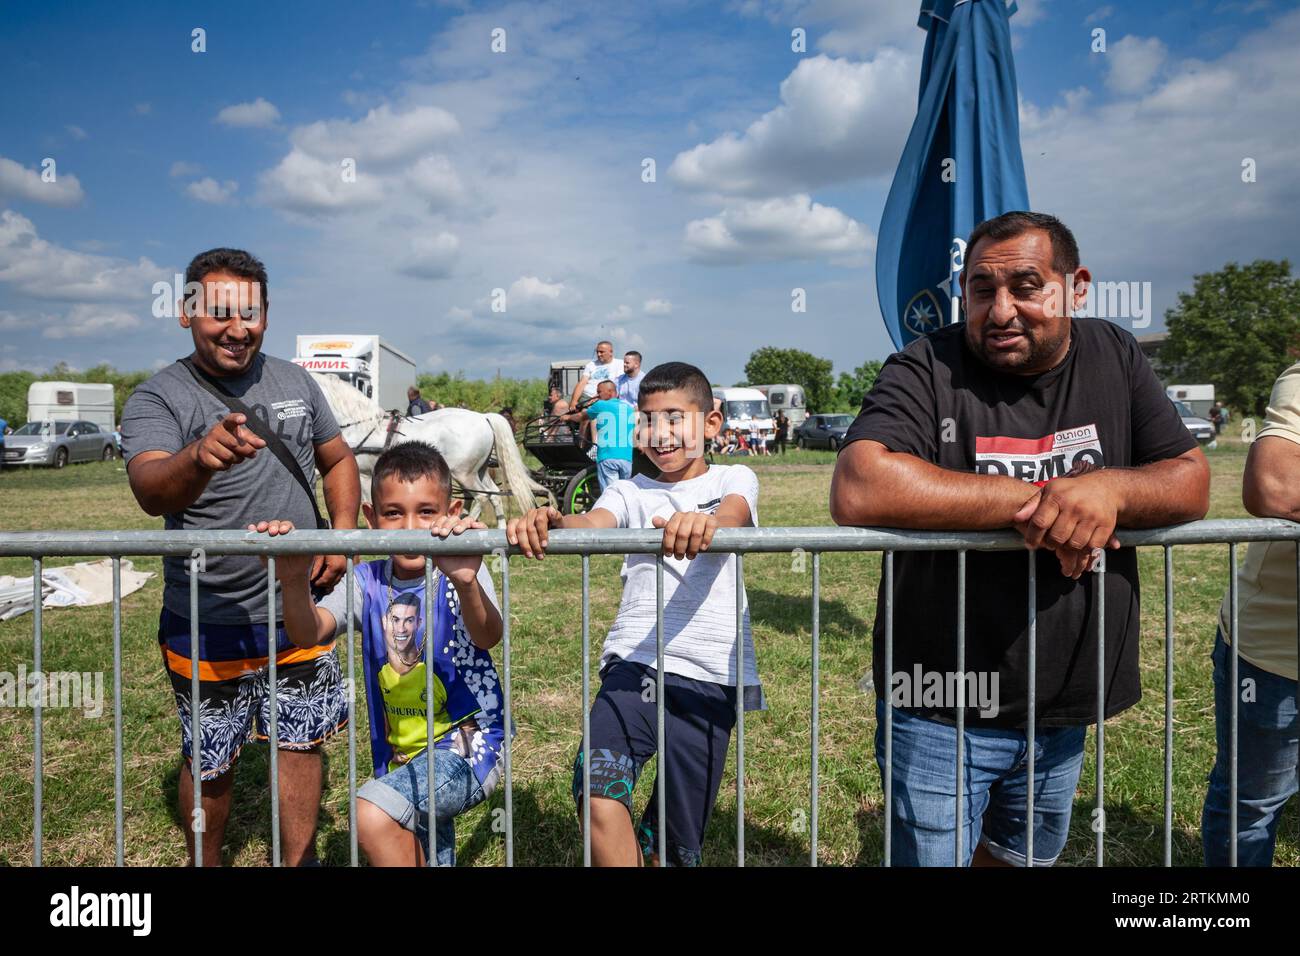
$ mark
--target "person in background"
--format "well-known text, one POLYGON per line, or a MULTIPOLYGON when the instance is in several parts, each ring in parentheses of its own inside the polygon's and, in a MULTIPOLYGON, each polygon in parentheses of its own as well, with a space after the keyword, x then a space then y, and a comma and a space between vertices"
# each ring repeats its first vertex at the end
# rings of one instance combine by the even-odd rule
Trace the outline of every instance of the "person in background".
MULTIPOLYGON (((1212 652, 1217 753, 1204 803, 1201 828, 1205 865, 1230 866, 1231 822, 1231 760, 1237 759, 1237 865, 1265 867, 1272 865, 1279 821, 1286 803, 1297 793, 1298 737, 1297 731, 1296 544, 1290 541, 1252 541, 1238 572, 1238 726, 1237 753, 1232 752, 1231 612, 1230 593, 1223 598, 1212 652)), ((1250 515, 1300 521, 1300 362, 1285 370, 1274 384, 1263 427, 1250 447, 1243 477, 1242 501, 1250 515)))
POLYGON ((630 350, 625 355, 623 361, 623 373, 616 378, 617 397, 631 405, 635 408, 638 404, 639 388, 646 374, 641 371, 642 357, 640 351, 630 350))
POLYGON ((616 389, 613 380, 601 381, 598 390, 598 400, 582 410, 569 413, 567 419, 577 421, 588 419, 594 422, 596 441, 596 465, 602 492, 617 480, 632 477, 632 457, 637 417, 635 412, 616 398, 616 389))
POLYGON ((10 433, 10 428, 6 419, 0 416, 0 470, 4 469, 5 436, 10 433))
POLYGON ((421 391, 412 385, 407 391, 408 402, 407 417, 415 417, 429 412, 433 410, 432 406, 421 397, 421 391))
POLYGON ((787 441, 788 442, 790 421, 783 411, 778 411, 775 421, 775 443, 778 454, 784 454, 787 441))
POLYGON ((507 406, 501 408, 498 413, 501 417, 505 419, 513 432, 517 433, 518 427, 515 419, 513 415, 513 407, 507 406))

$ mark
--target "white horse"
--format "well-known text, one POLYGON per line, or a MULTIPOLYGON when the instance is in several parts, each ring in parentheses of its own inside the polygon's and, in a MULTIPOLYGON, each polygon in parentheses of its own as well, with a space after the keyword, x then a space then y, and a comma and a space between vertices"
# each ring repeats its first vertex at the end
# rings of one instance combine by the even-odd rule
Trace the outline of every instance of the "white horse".
POLYGON ((545 488, 532 480, 516 445, 513 430, 501 415, 448 407, 416 417, 398 417, 390 442, 389 433, 395 417, 352 386, 334 376, 310 373, 322 390, 341 429, 345 442, 352 448, 360 469, 363 500, 370 503, 370 481, 377 458, 386 446, 408 441, 422 441, 435 446, 447 462, 453 480, 474 499, 470 515, 477 518, 490 500, 500 528, 505 526, 507 494, 515 499, 522 513, 536 506, 536 494, 550 495, 545 488), (503 493, 487 470, 494 447, 510 491, 503 493))

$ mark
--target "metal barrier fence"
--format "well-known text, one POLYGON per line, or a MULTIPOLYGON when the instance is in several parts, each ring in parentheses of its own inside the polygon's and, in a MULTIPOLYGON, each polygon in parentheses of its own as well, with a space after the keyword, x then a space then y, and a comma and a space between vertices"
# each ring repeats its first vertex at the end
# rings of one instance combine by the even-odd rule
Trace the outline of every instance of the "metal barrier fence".
MULTIPOLYGON (((192 700, 199 700, 198 593, 205 557, 210 554, 266 556, 269 615, 275 617, 275 556, 281 554, 425 554, 426 620, 432 620, 432 554, 501 555, 502 683, 505 735, 503 749, 506 866, 514 863, 509 549, 503 531, 478 531, 442 541, 420 531, 295 531, 287 537, 270 538, 237 531, 110 532, 0 532, 0 556, 32 557, 34 573, 33 670, 42 669, 41 571, 43 558, 55 556, 107 556, 113 558, 114 774, 116 864, 124 865, 121 679, 121 610, 120 559, 124 556, 181 556, 190 559, 192 700)), ((958 553, 956 650, 958 673, 965 673, 966 552, 1023 550, 1023 539, 1013 532, 960 532, 828 527, 718 529, 709 552, 736 554, 736 791, 737 866, 745 864, 745 739, 743 693, 743 567, 744 553, 802 552, 812 554, 810 749, 810 865, 818 864, 820 603, 820 554, 827 552, 882 552, 885 590, 885 674, 893 674, 893 554, 900 551, 954 551, 958 553)), ((1165 576, 1164 866, 1172 866, 1173 683, 1173 546, 1191 544, 1229 544, 1231 686, 1239 686, 1237 545, 1257 541, 1297 542, 1297 591, 1300 595, 1300 524, 1278 519, 1202 520, 1168 528, 1118 531, 1122 546, 1162 546, 1165 576)), ((663 537, 657 530, 612 529, 550 531, 548 555, 582 555, 582 681, 584 793, 590 789, 590 734, 589 557, 594 554, 657 554, 663 537)), ((1028 688, 1026 858, 1033 865, 1034 740, 1036 713, 1036 566, 1033 552, 1027 552, 1028 688)), ((42 864, 43 794, 42 706, 39 694, 34 703, 34 865, 42 864)), ((961 691, 956 723, 954 863, 963 861, 964 681, 956 681, 961 691)), ((664 749, 663 556, 657 556, 656 671, 657 751, 664 749)), ((270 694, 270 754, 272 863, 280 866, 277 695, 270 694)), ((1230 719, 1230 863, 1237 863, 1238 694, 1233 692, 1230 719)), ((891 864, 893 706, 886 706, 883 785, 885 802, 884 865, 891 864)), ((1098 652, 1097 714, 1104 714, 1104 561, 1094 572, 1098 652)), ((348 719, 350 863, 357 866, 355 719, 348 719)), ((354 686, 353 557, 348 557, 345 582, 348 603, 347 668, 349 687, 354 686)), ((657 762, 658 858, 667 861, 665 772, 657 762)), ((1096 807, 1104 814, 1105 720, 1096 722, 1096 807)), ((201 747, 193 747, 194 818, 202 812, 201 747)), ((591 864, 589 800, 583 800, 583 865, 591 864)), ((426 695, 433 700, 432 641, 425 641, 426 695)), ((269 680, 276 681, 276 635, 268 628, 269 680)), ((1096 830, 1096 865, 1104 865, 1105 825, 1096 830)), ((426 865, 436 860, 436 828, 430 825, 426 865)), ((191 740, 200 741, 199 708, 191 707, 191 740)), ((202 828, 194 830, 195 866, 202 866, 202 828)), ((434 740, 434 710, 428 707, 428 740, 434 740)), ((427 774, 433 780, 433 747, 427 750, 427 774)), ((429 785, 431 822, 435 814, 433 787, 429 785)), ((1296 627, 1300 654, 1300 610, 1296 627)))

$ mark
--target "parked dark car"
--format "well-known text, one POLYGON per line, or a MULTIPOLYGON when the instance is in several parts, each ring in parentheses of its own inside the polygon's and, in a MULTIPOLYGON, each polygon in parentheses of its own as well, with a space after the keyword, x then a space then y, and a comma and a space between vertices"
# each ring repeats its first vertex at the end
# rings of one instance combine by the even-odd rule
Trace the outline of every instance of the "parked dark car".
POLYGON ((117 455, 113 433, 101 430, 95 423, 83 421, 27 422, 5 439, 4 459, 5 465, 48 465, 60 469, 70 462, 102 460, 111 460, 117 455))
POLYGON ((853 419, 851 414, 816 414, 809 417, 795 429, 793 436, 798 447, 811 449, 818 448, 837 450, 843 442, 844 436, 853 419))

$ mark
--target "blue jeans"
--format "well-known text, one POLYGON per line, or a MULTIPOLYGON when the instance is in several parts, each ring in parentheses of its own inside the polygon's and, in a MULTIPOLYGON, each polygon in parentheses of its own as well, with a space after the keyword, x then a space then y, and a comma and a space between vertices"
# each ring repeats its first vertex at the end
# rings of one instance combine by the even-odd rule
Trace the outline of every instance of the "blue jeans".
POLYGON ((631 459, 611 458, 605 458, 597 461, 597 472, 602 492, 618 479, 630 479, 632 475, 632 463, 631 459))
MULTIPOLYGON (((1278 822, 1283 807, 1300 786, 1297 776, 1297 735, 1296 682, 1257 667, 1241 657, 1238 670, 1239 682, 1253 681, 1252 700, 1240 700, 1238 706, 1238 866, 1271 866, 1278 822)), ((1213 651, 1217 750, 1202 816, 1203 855, 1207 866, 1229 866, 1230 822, 1230 766, 1232 689, 1230 685, 1231 649, 1218 630, 1213 651)))
MULTIPOLYGON (((422 848, 427 853, 429 834, 428 828, 429 806, 427 783, 427 759, 424 751, 406 763, 381 777, 367 781, 357 792, 358 797, 376 805, 406 829, 414 832, 422 848)), ((438 866, 455 866, 455 817, 481 802, 486 795, 468 762, 458 754, 449 750, 437 749, 435 755, 436 862, 438 866)))
MULTIPOLYGON (((892 779, 892 866, 954 866, 956 833, 956 727, 897 709, 893 711, 892 779)), ((965 729, 963 837, 963 866, 969 866, 976 845, 982 842, 993 857, 1023 867, 1026 858, 1027 768, 1027 738, 1024 730, 969 727, 965 729)), ((1070 727, 1039 727, 1035 735, 1034 866, 1052 866, 1065 846, 1074 796, 1083 761, 1086 725, 1070 727)), ((877 698, 876 757, 884 778, 885 700, 877 698)))

